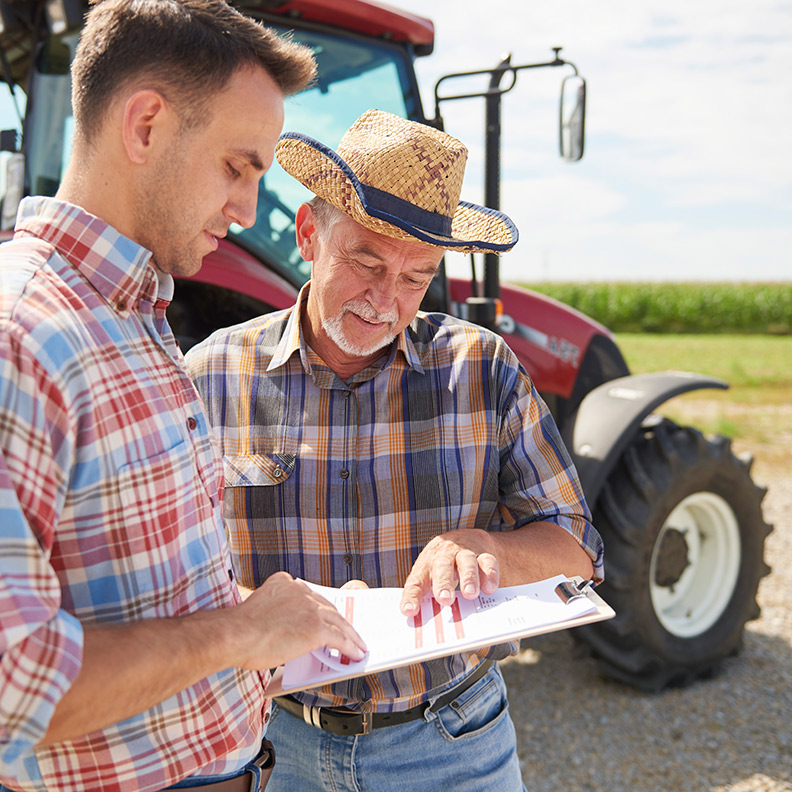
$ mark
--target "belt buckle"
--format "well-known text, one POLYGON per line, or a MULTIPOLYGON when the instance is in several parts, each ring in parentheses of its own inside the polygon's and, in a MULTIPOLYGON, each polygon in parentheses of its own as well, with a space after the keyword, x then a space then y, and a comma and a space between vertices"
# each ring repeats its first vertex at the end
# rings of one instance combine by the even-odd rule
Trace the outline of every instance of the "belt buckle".
POLYGON ((321 720, 322 712, 326 712, 328 719, 347 719, 351 720, 360 718, 361 730, 349 730, 349 736, 357 736, 371 733, 373 729, 373 718, 371 713, 364 712, 358 713, 349 712, 349 713, 331 710, 322 710, 324 708, 302 704, 304 723, 324 730, 321 720))
POLYGON ((370 734, 373 729, 373 718, 371 713, 365 712, 360 713, 362 722, 362 727, 363 731, 357 733, 359 734, 370 734))

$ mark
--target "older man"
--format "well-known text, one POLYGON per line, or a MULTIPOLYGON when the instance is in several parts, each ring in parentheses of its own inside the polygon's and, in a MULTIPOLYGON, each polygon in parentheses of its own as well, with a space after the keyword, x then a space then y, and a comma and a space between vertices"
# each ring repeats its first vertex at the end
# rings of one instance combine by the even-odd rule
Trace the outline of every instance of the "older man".
MULTIPOLYGON (((254 588, 278 569, 330 587, 358 579, 370 586, 403 586, 402 612, 411 615, 429 590, 441 604, 449 604, 457 585, 465 597, 562 573, 599 579, 602 566, 602 542, 591 524, 580 486, 552 419, 524 370, 498 335, 445 315, 420 313, 419 306, 446 249, 503 252, 516 243, 517 231, 506 215, 459 201, 467 151, 459 141, 437 130, 378 111, 368 111, 347 131, 336 152, 300 134, 283 135, 276 150, 280 164, 318 196, 298 209, 296 224, 299 251, 312 265, 312 280, 302 289, 295 307, 217 333, 188 354, 188 367, 204 399, 223 450, 229 495, 225 512, 241 582, 254 588)), ((508 645, 416 665, 278 699, 271 729, 280 757, 271 783, 278 790, 510 790, 523 789, 502 678, 495 662, 518 648, 508 645)))

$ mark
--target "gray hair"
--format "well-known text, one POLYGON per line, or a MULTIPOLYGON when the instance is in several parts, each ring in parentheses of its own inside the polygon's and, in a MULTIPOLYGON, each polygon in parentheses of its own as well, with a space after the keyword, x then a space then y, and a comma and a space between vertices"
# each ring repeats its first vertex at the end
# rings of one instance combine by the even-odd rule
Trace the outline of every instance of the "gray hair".
POLYGON ((315 226, 320 238, 325 239, 334 225, 345 216, 344 212, 333 204, 317 196, 307 203, 311 208, 315 222, 315 226))

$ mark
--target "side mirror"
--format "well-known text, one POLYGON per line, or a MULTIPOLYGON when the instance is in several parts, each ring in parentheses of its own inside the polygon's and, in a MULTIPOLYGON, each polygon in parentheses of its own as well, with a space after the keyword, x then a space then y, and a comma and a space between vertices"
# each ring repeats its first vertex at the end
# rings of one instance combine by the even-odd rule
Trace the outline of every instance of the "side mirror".
POLYGON ((565 78, 562 83, 560 109, 560 154, 565 161, 572 162, 580 160, 584 153, 585 118, 586 84, 583 78, 576 74, 565 78))

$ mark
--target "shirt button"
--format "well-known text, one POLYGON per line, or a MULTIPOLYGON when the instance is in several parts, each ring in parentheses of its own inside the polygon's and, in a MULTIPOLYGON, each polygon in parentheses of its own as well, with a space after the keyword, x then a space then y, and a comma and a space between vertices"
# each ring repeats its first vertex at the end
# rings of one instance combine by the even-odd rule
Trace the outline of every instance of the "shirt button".
POLYGON ((347 399, 350 397, 351 393, 350 391, 344 391, 344 398, 348 398, 347 399))
POLYGON ((193 417, 189 417, 187 423, 188 429, 191 431, 195 430, 197 426, 197 422, 195 418, 193 417))
POLYGON ((343 479, 347 479, 350 475, 349 470, 345 469, 342 469, 340 473, 340 477, 343 479))
POLYGON ((265 724, 269 722, 271 716, 270 712, 267 712, 264 717, 264 722, 265 724))
POLYGON ((273 472, 273 476, 276 478, 279 478, 283 476, 283 471, 281 467, 276 467, 273 472))
POLYGON ((126 302, 122 300, 117 303, 116 307, 119 312, 122 312, 126 310, 127 306, 126 302))
POLYGON ((346 553, 343 557, 344 563, 348 565, 352 564, 354 559, 353 555, 349 553, 346 553))

